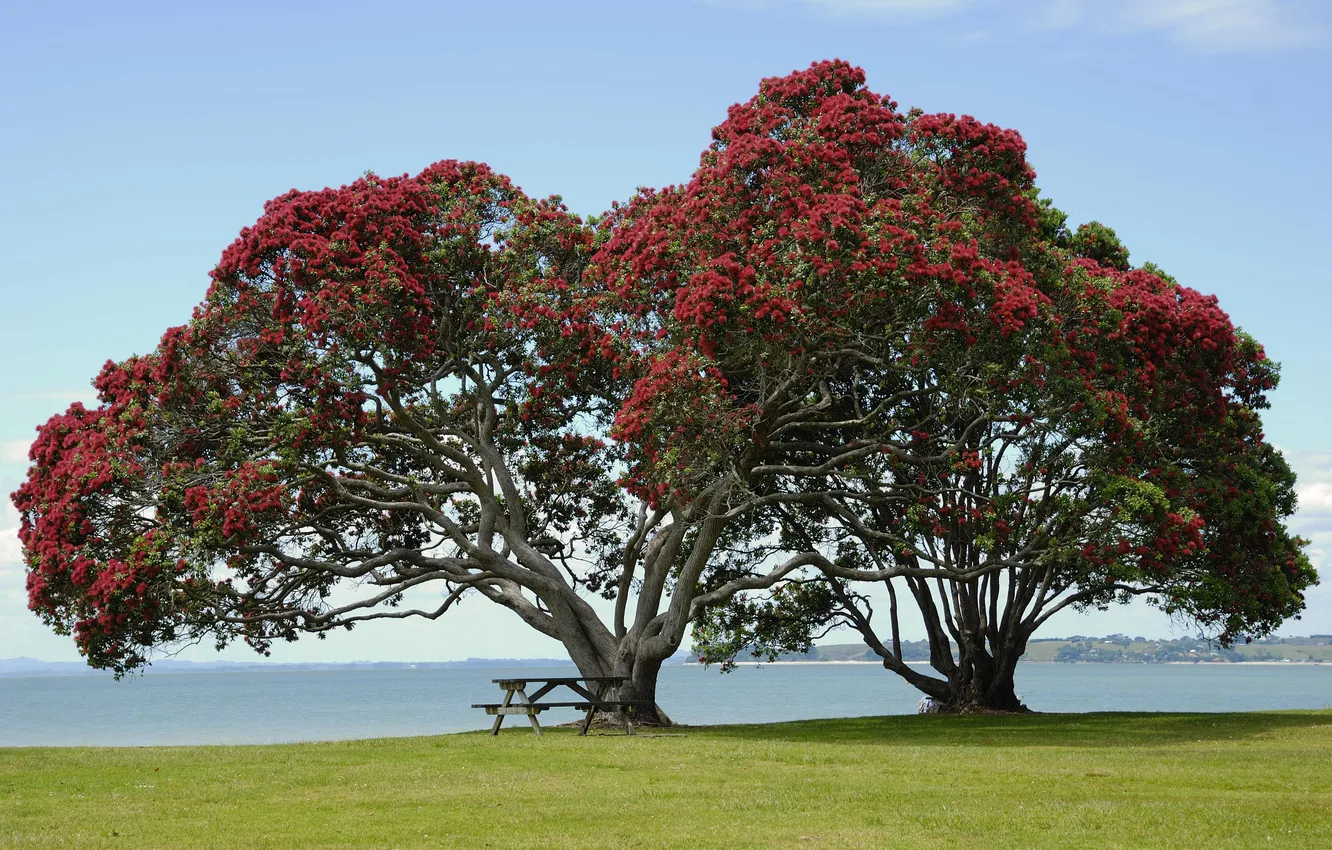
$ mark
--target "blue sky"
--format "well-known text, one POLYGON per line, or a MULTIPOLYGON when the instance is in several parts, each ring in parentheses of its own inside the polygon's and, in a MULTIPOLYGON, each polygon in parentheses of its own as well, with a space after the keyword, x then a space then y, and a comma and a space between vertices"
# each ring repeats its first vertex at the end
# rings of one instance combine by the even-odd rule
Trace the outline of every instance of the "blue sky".
MULTIPOLYGON (((1138 263, 1151 259, 1187 285, 1210 293, 1285 366, 1267 418, 1268 436, 1285 450, 1301 475, 1302 509, 1295 523, 1324 569, 1332 569, 1332 334, 1332 278, 1325 257, 1332 190, 1332 3, 1265 0, 737 0, 567 4, 510 2, 500 12, 477 3, 21 4, 0 2, 0 170, 0 492, 17 487, 34 427, 79 397, 104 361, 151 349, 164 328, 186 320, 223 248, 259 215, 264 201, 288 189, 344 184, 367 170, 396 175, 448 157, 485 160, 534 194, 561 193, 576 212, 596 213, 639 187, 685 180, 728 105, 752 96, 759 80, 836 56, 865 67, 871 88, 909 106, 967 114, 1021 131, 1042 190, 1077 223, 1095 218, 1115 228, 1138 263)), ((416 659, 557 654, 558 647, 477 601, 446 622, 397 625, 281 648, 281 660, 355 658, 416 659)), ((71 641, 53 636, 25 609, 14 510, 0 506, 0 656, 76 657, 71 641)), ((1048 634, 1122 632, 1168 636, 1172 625, 1156 612, 1137 607, 1083 619, 1070 615, 1050 625, 1048 634)), ((1332 632, 1332 586, 1311 592, 1309 612, 1284 633, 1332 632)))

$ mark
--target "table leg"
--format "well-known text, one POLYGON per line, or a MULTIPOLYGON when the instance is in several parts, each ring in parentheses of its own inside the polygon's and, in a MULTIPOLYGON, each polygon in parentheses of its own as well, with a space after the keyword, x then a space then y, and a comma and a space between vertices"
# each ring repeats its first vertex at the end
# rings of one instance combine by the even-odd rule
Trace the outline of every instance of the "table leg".
POLYGON ((627 735, 635 735, 630 708, 626 706, 620 706, 620 712, 625 723, 627 735))
MULTIPOLYGON (((493 723, 491 732, 492 736, 497 736, 503 721, 506 715, 502 713, 497 713, 493 723)), ((510 705, 514 692, 512 689, 508 689, 502 703, 502 707, 507 707, 510 705)))
POLYGON ((590 705, 586 714, 580 733, 580 735, 585 736, 587 735, 596 709, 594 705, 590 705))
MULTIPOLYGON (((543 735, 542 730, 538 719, 536 713, 530 713, 527 715, 537 737, 543 735)), ((519 698, 521 704, 531 704, 523 688, 519 688, 516 692, 519 698)))

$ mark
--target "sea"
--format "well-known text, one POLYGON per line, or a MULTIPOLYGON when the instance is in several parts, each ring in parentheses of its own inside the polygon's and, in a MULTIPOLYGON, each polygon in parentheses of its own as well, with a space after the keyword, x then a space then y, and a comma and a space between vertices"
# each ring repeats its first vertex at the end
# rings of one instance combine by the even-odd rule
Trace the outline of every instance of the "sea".
MULTIPOLYGON (((547 668, 505 667, 153 672, 117 681, 106 675, 0 675, 0 747, 71 746, 236 745, 434 735, 487 728, 492 720, 472 703, 498 702, 503 695, 492 679, 576 676, 571 666, 547 668)), ((1016 688, 1028 706, 1040 712, 1218 712, 1332 708, 1332 664, 1183 664, 1031 663, 1018 667, 1016 688)), ((921 695, 879 665, 844 663, 745 664, 728 673, 696 665, 669 665, 661 670, 657 701, 674 721, 689 725, 774 722, 804 719, 916 713, 921 695)), ((572 709, 552 709, 541 715, 543 725, 579 719, 572 709)), ((525 728, 527 718, 515 716, 505 721, 525 728)))

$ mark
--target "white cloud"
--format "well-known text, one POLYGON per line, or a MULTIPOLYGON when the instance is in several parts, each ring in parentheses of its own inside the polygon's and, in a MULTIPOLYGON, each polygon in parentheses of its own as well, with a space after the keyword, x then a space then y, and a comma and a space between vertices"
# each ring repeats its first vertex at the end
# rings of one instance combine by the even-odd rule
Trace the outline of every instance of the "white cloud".
POLYGON ((21 545, 18 538, 18 531, 14 528, 0 530, 0 573, 11 571, 21 571, 23 566, 21 545))
POLYGON ((7 464, 25 464, 28 460, 28 451, 32 441, 27 439, 15 439, 11 440, 0 441, 0 463, 7 464))
POLYGON ((776 8, 811 8, 819 12, 840 17, 849 16, 871 16, 880 21, 888 22, 901 21, 912 21, 942 16, 977 5, 978 0, 704 0, 712 5, 753 10, 770 10, 776 8))
POLYGON ((1332 483, 1326 482, 1315 482, 1307 485, 1298 486, 1296 491, 1299 498, 1298 509, 1300 513, 1332 513, 1332 483))
POLYGON ((21 544, 18 539, 18 529, 19 519, 18 512, 6 497, 0 501, 0 573, 11 571, 19 571, 23 568, 21 544))
POLYGON ((973 0, 803 0, 804 4, 820 7, 840 13, 865 13, 889 15, 905 13, 917 17, 943 15, 975 4, 973 0))
POLYGON ((1199 52, 1227 52, 1265 50, 1304 46, 1326 42, 1331 31, 1326 0, 1122 0, 1110 3, 1099 0, 922 0, 710 0, 715 4, 758 10, 786 7, 802 7, 841 17, 856 16, 887 22, 906 22, 964 13, 985 7, 1024 26, 1044 30, 1091 29, 1114 37, 1138 33, 1159 33, 1174 42, 1199 52))
POLYGON ((90 388, 85 389, 4 393, 3 397, 13 399, 47 401, 82 401, 86 403, 95 403, 97 398, 95 389, 90 388))
POLYGON ((1301 482, 1315 481, 1332 482, 1332 452, 1291 451, 1284 449, 1280 449, 1283 455, 1297 474, 1301 482))
POLYGON ((1282 450, 1297 475, 1298 509, 1290 524, 1292 531, 1310 541, 1306 552, 1322 579, 1320 584, 1306 591, 1306 609, 1298 623, 1289 623, 1281 629, 1283 634, 1332 633, 1332 556, 1332 508, 1332 452, 1295 452, 1282 450))
POLYGON ((1029 19, 1031 23, 1041 28, 1054 29, 1066 29, 1076 26, 1082 22, 1085 16, 1083 0, 1046 0, 1029 11, 1029 19))
POLYGON ((1210 52, 1253 50, 1300 46, 1319 42, 1327 36, 1325 4, 1304 2, 1279 2, 1275 0, 1134 0, 1124 7, 1130 23, 1143 29, 1163 31, 1173 40, 1198 50, 1210 52))
POLYGON ((1283 454, 1297 476, 1296 493, 1298 497, 1297 513, 1294 519, 1298 532, 1309 538, 1310 533, 1327 532, 1332 533, 1332 523, 1326 515, 1332 514, 1332 452, 1294 452, 1283 449, 1283 454))

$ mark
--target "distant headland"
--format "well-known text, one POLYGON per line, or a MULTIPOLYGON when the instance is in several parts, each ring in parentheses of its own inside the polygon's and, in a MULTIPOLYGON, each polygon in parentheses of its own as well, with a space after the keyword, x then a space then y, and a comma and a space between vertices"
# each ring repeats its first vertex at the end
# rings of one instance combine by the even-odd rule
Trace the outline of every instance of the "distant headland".
MULTIPOLYGON (((1157 640, 1114 634, 1102 637, 1074 636, 1031 640, 1022 663, 1332 663, 1332 634, 1316 634, 1306 637, 1268 638, 1224 648, 1215 643, 1193 637, 1157 640)), ((469 658, 464 660, 407 662, 358 660, 348 662, 192 661, 169 658, 153 661, 150 672, 169 673, 285 672, 329 670, 470 669, 492 668, 573 666, 571 660, 556 658, 469 658)), ((878 657, 863 644, 817 645, 804 654, 785 653, 771 660, 777 663, 880 663, 878 657)), ((93 675, 103 673, 79 661, 47 661, 26 657, 0 658, 0 677, 43 675, 93 675)), ((909 662, 929 662, 927 641, 903 641, 903 658, 909 662)), ((679 651, 666 664, 698 664, 696 656, 679 651)), ((767 658, 742 655, 736 659, 741 663, 769 663, 767 658)))
MULTIPOLYGON (((1197 638, 1151 639, 1113 634, 1102 637, 1075 635, 1063 638, 1033 639, 1028 644, 1022 663, 1332 663, 1332 634, 1318 634, 1307 637, 1267 638, 1223 648, 1218 643, 1197 638)), ((778 663, 809 662, 880 663, 879 657, 864 644, 837 644, 813 647, 805 654, 784 653, 771 660, 778 663)), ((927 641, 902 641, 902 660, 909 662, 929 662, 929 646, 927 641)), ((768 657, 737 656, 737 662, 768 662, 768 657)), ((690 656, 686 663, 697 663, 697 657, 690 656)))

